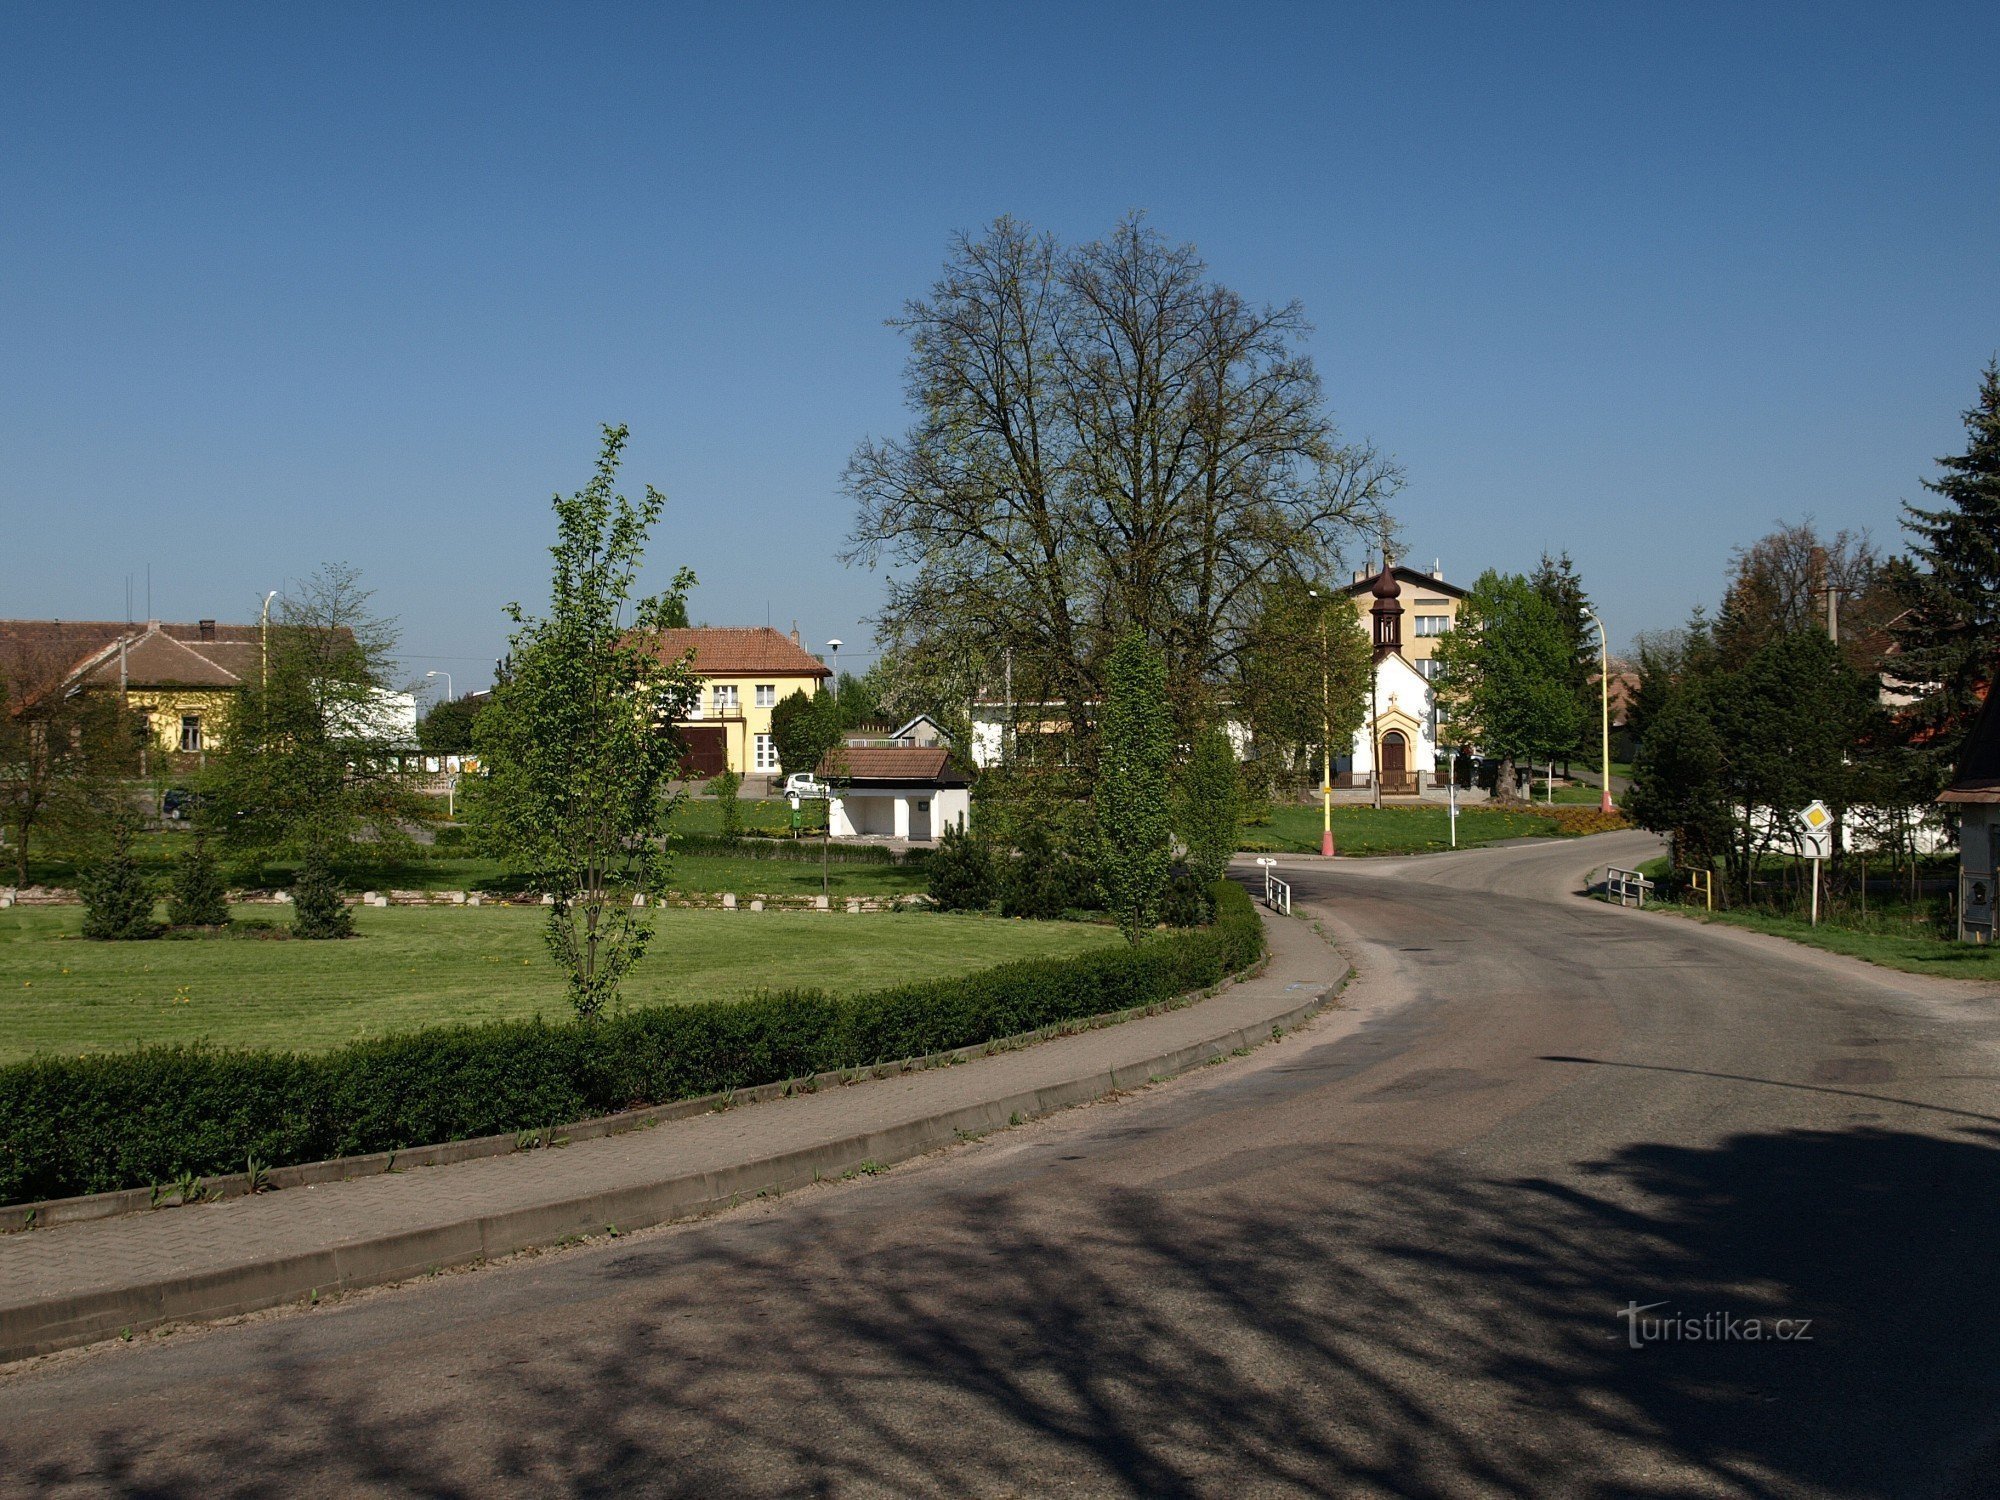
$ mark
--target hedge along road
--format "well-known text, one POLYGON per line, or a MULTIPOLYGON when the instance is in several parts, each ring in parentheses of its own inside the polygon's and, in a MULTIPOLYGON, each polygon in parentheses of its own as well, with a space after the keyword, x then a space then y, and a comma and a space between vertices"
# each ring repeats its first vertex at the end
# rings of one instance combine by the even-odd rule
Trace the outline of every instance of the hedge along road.
POLYGON ((41 1367, 3 1386, 5 1485, 46 1491, 68 1482, 132 1492, 835 1493, 1991 1494, 2000 1353, 1982 1318, 2000 1213, 2000 999, 1570 896, 1585 865, 1643 859, 1650 841, 1630 834, 1425 859, 1304 865, 1292 872, 1300 905, 1347 932, 1359 972, 1345 1010, 1282 1045, 1110 1106, 1075 1111, 873 1179, 622 1242, 363 1299, 342 1309, 41 1367), (1666 1314, 1734 1339, 1666 1339, 1666 1314))

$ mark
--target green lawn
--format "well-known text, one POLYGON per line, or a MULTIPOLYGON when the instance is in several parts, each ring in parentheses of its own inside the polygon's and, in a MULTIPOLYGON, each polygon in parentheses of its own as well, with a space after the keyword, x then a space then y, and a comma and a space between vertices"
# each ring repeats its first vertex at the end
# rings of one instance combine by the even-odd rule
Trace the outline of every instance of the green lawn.
POLYGON ((1713 921, 1761 932, 1909 973, 1970 980, 2000 981, 2000 946, 1963 944, 1922 933, 1906 935, 1879 931, 1860 931, 1824 922, 1816 928, 1806 920, 1741 910, 1706 913, 1689 907, 1662 907, 1700 921, 1713 921))
MULTIPOLYGON (((1448 808, 1430 805, 1375 808, 1351 804, 1336 804, 1331 813, 1337 852, 1344 855, 1382 855, 1421 852, 1451 848, 1448 808)), ((1243 827, 1240 847, 1247 852, 1319 852, 1322 827, 1321 808, 1294 805, 1275 808, 1269 825, 1243 827)), ((1464 849, 1511 838, 1550 835, 1554 830, 1549 820, 1533 814, 1478 805, 1460 809, 1456 845, 1464 849)))
MULTIPOLYGON (((79 907, 0 910, 0 1062, 47 1050, 82 1053, 148 1042, 194 1041, 267 1048, 325 1049, 356 1039, 435 1024, 569 1013, 560 981, 543 945, 540 908, 363 908, 356 911, 361 937, 342 942, 308 942, 239 936, 126 943, 86 942, 79 937, 79 907)), ((745 996, 760 988, 816 986, 845 993, 975 970, 1018 958, 1073 953, 1119 941, 1112 927, 910 912, 855 915, 670 909, 661 913, 652 948, 625 988, 626 1004, 642 1005, 745 996)), ((282 923, 282 908, 239 908, 249 921, 282 923)))

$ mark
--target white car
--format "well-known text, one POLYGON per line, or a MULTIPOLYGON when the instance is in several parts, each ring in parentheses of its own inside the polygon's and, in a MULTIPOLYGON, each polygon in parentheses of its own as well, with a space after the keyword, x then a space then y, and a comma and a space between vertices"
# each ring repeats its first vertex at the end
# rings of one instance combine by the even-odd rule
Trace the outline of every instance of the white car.
POLYGON ((795 773, 786 778, 783 795, 788 798, 815 799, 826 798, 827 792, 825 786, 809 773, 795 773))

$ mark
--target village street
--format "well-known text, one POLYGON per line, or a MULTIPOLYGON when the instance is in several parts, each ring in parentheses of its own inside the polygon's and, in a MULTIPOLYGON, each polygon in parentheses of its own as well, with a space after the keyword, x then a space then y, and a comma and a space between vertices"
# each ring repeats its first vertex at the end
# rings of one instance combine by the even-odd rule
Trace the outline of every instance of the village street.
POLYGON ((1342 1008, 1273 1046, 1112 1103, 1074 1110, 887 1173, 685 1226, 159 1342, 59 1358, 0 1381, 0 1489, 9 1493, 838 1494, 2000 1494, 2000 1349, 1989 1307, 2000 1221, 2000 993, 1904 976, 1752 936, 1578 900, 1586 867, 1637 863, 1657 841, 1627 833, 1405 860, 1290 862, 1300 913, 1325 921, 1357 965, 1342 1008))

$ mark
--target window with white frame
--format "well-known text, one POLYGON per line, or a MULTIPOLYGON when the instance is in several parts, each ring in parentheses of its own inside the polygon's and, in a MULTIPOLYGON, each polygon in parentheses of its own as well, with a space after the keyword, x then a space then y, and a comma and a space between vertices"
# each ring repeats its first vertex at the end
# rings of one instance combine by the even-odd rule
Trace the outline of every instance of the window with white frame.
POLYGON ((1420 637, 1434 637, 1441 636, 1449 632, 1451 625, 1451 616, 1418 614, 1415 618, 1415 636, 1420 637))
POLYGON ((738 711, 740 703, 738 684, 716 684, 713 688, 713 709, 718 714, 730 714, 738 711))
POLYGON ((776 684, 759 684, 755 686, 754 705, 759 708, 772 708, 776 702, 776 684))
POLYGON ((773 735, 766 733, 754 735, 753 760, 753 769, 758 772, 773 773, 779 770, 779 762, 773 735))
POLYGON ((198 714, 182 715, 180 741, 180 750, 185 753, 198 753, 203 749, 201 719, 198 714))

